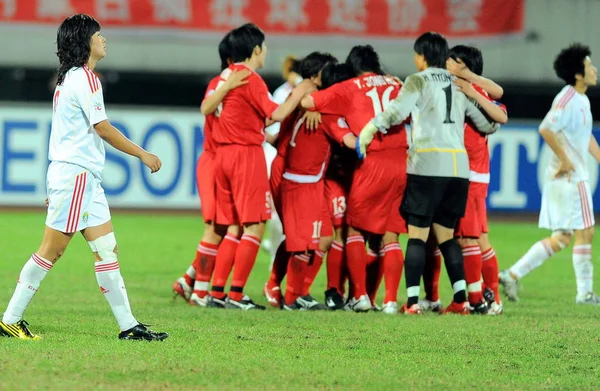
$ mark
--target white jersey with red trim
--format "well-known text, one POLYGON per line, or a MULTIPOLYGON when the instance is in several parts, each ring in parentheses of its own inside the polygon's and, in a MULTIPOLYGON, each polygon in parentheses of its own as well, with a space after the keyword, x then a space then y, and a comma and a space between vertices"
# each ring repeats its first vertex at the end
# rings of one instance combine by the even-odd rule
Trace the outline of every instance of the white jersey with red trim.
POLYGON ((95 131, 94 125, 107 119, 103 98, 102 87, 99 79, 87 66, 73 68, 68 71, 62 84, 56 87, 53 102, 53 113, 49 149, 49 160, 53 162, 63 162, 77 165, 87 170, 100 180, 105 162, 105 149, 103 141, 95 131))
MULTIPOLYGON (((588 180, 588 167, 589 145, 592 132, 592 125, 593 120, 588 97, 584 94, 580 94, 571 86, 567 84, 555 98, 551 109, 544 119, 539 128, 550 130, 556 134, 559 141, 565 152, 571 161, 575 169, 571 176, 571 180, 576 182, 588 180)), ((547 169, 547 179, 551 179, 555 177, 559 167, 559 160, 554 153, 547 169)))

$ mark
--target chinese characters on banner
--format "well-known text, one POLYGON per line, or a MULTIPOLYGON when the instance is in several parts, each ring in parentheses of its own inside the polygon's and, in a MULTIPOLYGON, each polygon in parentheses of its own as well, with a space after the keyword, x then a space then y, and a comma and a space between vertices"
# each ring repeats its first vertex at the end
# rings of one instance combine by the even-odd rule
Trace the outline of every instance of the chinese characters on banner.
POLYGON ((202 0, 0 0, 0 23, 47 24, 55 26, 66 16, 76 13, 88 13, 97 18, 104 27, 159 32, 164 29, 189 33, 221 33, 247 22, 256 23, 271 36, 319 37, 345 36, 376 39, 413 38, 426 31, 437 31, 451 38, 490 38, 521 33, 524 27, 524 0, 202 0))

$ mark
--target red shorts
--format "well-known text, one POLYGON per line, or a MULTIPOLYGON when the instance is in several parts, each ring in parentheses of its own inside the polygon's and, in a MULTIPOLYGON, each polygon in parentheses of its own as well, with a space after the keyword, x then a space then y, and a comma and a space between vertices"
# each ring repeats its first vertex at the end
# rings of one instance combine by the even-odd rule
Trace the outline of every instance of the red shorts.
POLYGON ((221 225, 256 223, 269 220, 271 216, 272 203, 264 151, 261 146, 233 145, 218 146, 215 159, 216 167, 215 171, 216 181, 216 222, 221 225))
POLYGON ((283 179, 283 175, 285 166, 285 159, 282 155, 277 155, 273 161, 271 167, 270 187, 273 201, 274 205, 276 211, 281 218, 282 215, 281 192, 281 184, 283 179))
POLYGON ((474 238, 478 239, 484 233, 488 233, 486 198, 481 196, 475 196, 469 191, 464 217, 459 220, 455 233, 456 237, 474 238))
POLYGON ((282 219, 286 236, 286 250, 289 252, 303 252, 307 250, 317 250, 319 246, 319 241, 321 237, 332 236, 333 232, 331 221, 327 207, 324 201, 324 181, 322 180, 316 183, 306 184, 300 184, 283 179, 281 186, 281 196, 283 208, 283 214, 282 219))
POLYGON ((214 221, 216 213, 216 201, 215 196, 216 189, 215 178, 215 156, 214 152, 210 152, 204 151, 198 159, 196 169, 196 182, 201 205, 201 209, 204 221, 207 223, 214 221))
POLYGON ((333 227, 337 229, 343 226, 345 216, 347 207, 347 200, 348 192, 345 187, 335 180, 326 178, 324 183, 325 187, 325 201, 329 211, 329 215, 332 221, 333 227))
POLYGON ((359 164, 355 170, 348 200, 348 207, 346 215, 346 221, 349 226, 375 234, 382 234, 386 232, 407 233, 407 226, 399 211, 400 205, 406 184, 406 149, 394 150, 372 152, 359 164))

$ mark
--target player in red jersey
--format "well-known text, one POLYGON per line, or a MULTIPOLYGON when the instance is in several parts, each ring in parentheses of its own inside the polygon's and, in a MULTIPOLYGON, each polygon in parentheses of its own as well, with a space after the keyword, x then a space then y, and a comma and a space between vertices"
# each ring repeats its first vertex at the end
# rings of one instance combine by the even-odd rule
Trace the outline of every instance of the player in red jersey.
MULTIPOLYGON (((289 144, 296 121, 300 116, 304 117, 307 122, 316 122, 313 113, 302 113, 298 110, 283 121, 277 142, 278 156, 273 160, 270 182, 273 201, 278 214, 282 218, 282 208, 280 192, 289 144)), ((279 245, 274 262, 272 266, 270 278, 263 290, 264 295, 271 306, 281 308, 281 293, 280 286, 287 272, 287 267, 289 256, 286 250, 286 243, 285 240, 279 245)), ((321 72, 327 63, 338 61, 328 53, 314 52, 304 58, 298 68, 302 78, 311 80, 317 87, 321 85, 321 72)), ((319 260, 317 256, 311 264, 311 271, 318 270, 319 260)), ((306 285, 308 286, 312 284, 312 280, 309 278, 306 285)))
MULTIPOLYGON (((185 274, 174 283, 173 288, 175 294, 182 297, 191 304, 202 306, 206 306, 207 302, 208 287, 214 266, 218 247, 224 235, 215 232, 213 223, 215 218, 215 164, 214 159, 216 146, 211 135, 216 127, 219 106, 227 92, 241 85, 246 84, 244 80, 251 73, 246 70, 242 70, 223 75, 219 74, 209 82, 200 111, 205 116, 203 152, 198 160, 196 170, 196 180, 205 227, 202 239, 197 247, 195 259, 189 267, 185 274)), ((229 50, 227 44, 228 35, 219 44, 219 52, 222 72, 229 66, 229 50)), ((237 237, 240 227, 232 226, 229 230, 230 235, 237 237)))
MULTIPOLYGON (((465 147, 469 158, 470 174, 470 180, 467 204, 464 217, 460 219, 455 234, 460 242, 464 259, 465 277, 467 284, 468 299, 471 307, 471 313, 496 315, 502 313, 502 306, 498 292, 498 277, 497 260, 488 238, 486 205, 485 201, 489 184, 489 152, 487 144, 487 136, 478 132, 467 122, 465 126, 465 147), (496 292, 494 300, 490 300, 489 306, 483 295, 481 280, 483 264, 487 266, 483 274, 491 289, 496 292)), ((502 88, 492 81, 481 77, 483 69, 483 59, 480 49, 462 45, 458 45, 451 49, 449 53, 450 57, 447 64, 448 69, 459 78, 455 81, 466 95, 477 102, 494 121, 500 123, 507 123, 506 109, 503 105, 495 103, 486 90, 475 82, 479 82, 493 94, 496 99, 502 95, 502 88)), ((436 303, 421 301, 425 308, 433 307, 436 303)), ((427 286, 430 282, 424 277, 427 286)))
POLYGON ((246 69, 251 71, 247 84, 229 92, 224 98, 222 110, 220 111, 218 132, 212 134, 217 146, 215 155, 216 167, 216 223, 222 226, 243 225, 243 234, 234 256, 234 265, 229 298, 224 291, 224 286, 213 283, 210 301, 212 306, 248 310, 265 308, 256 304, 247 296, 243 294, 243 289, 254 265, 264 231, 265 222, 270 218, 272 204, 266 165, 262 144, 265 140, 264 125, 281 121, 294 110, 303 96, 314 89, 314 85, 309 81, 301 83, 294 91, 285 103, 280 106, 272 101, 266 85, 262 78, 256 73, 256 69, 263 67, 267 53, 264 34, 256 25, 247 24, 231 31, 228 40, 231 51, 230 56, 234 63, 228 68, 232 71, 246 69))
POLYGON ((287 286, 283 308, 289 310, 309 309, 326 309, 309 295, 308 289, 317 274, 325 253, 331 245, 333 232, 331 222, 324 195, 324 176, 330 155, 330 140, 353 149, 357 139, 350 131, 343 118, 332 115, 322 115, 322 122, 314 132, 306 128, 304 118, 300 118, 296 123, 290 140, 281 188, 284 231, 286 235, 286 251, 291 254, 287 270, 287 286))
MULTIPOLYGON (((403 124, 391 128, 386 137, 378 136, 369 147, 369 151, 373 157, 359 163, 354 173, 352 187, 350 191, 346 218, 349 228, 346 249, 348 260, 348 267, 354 289, 353 296, 349 300, 349 306, 356 311, 368 311, 372 306, 366 288, 366 248, 363 235, 370 234, 383 236, 384 256, 384 271, 386 283, 386 296, 384 300, 384 313, 397 314, 397 293, 402 270, 403 256, 398 240, 398 234, 406 232, 406 224, 398 212, 406 179, 407 136, 403 124), (396 161, 401 164, 389 164, 396 161)), ((395 78, 385 75, 380 66, 378 56, 371 46, 357 46, 352 49, 346 62, 352 66, 356 77, 305 97, 302 101, 302 107, 316 110, 324 114, 333 114, 343 116, 356 136, 373 116, 385 109, 390 100, 398 95, 401 85, 395 78)))

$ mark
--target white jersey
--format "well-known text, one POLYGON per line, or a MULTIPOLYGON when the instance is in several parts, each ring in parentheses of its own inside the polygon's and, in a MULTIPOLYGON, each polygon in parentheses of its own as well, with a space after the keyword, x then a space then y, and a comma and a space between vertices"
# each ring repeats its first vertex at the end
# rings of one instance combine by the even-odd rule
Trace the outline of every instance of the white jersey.
MULTIPOLYGON (((274 92, 272 96, 272 100, 276 103, 280 105, 284 103, 293 91, 294 88, 295 87, 288 82, 285 83, 278 87, 274 92)), ((275 135, 279 133, 280 129, 280 122, 277 122, 266 128, 266 131, 271 135, 275 135)), ((303 81, 300 77, 299 82, 303 81)))
MULTIPOLYGON (((589 146, 592 133, 592 125, 593 120, 590 107, 590 102, 587 96, 576 92, 572 86, 569 85, 564 87, 561 91, 555 98, 551 109, 544 119, 539 128, 542 129, 547 129, 555 133, 562 147, 576 170, 571 175, 571 180, 576 182, 588 180, 588 168, 587 164, 589 153, 589 146)), ((547 169, 547 179, 553 179, 557 172, 559 167, 559 159, 553 153, 550 164, 547 169)))
POLYGON ((49 160, 53 162, 63 162, 77 165, 87 170, 100 180, 105 162, 105 149, 103 141, 96 132, 93 126, 98 123, 107 119, 103 99, 102 87, 100 81, 86 65, 68 71, 62 84, 57 86, 54 94, 53 105, 53 113, 49 149, 49 160))
POLYGON ((371 122, 382 131, 394 125, 400 124, 411 114, 412 126, 407 173, 426 176, 470 178, 469 162, 464 143, 464 131, 465 115, 469 117, 477 129, 484 133, 492 133, 498 128, 497 124, 490 123, 480 111, 453 82, 453 77, 447 70, 440 68, 428 68, 423 71, 409 76, 395 99, 371 122))

